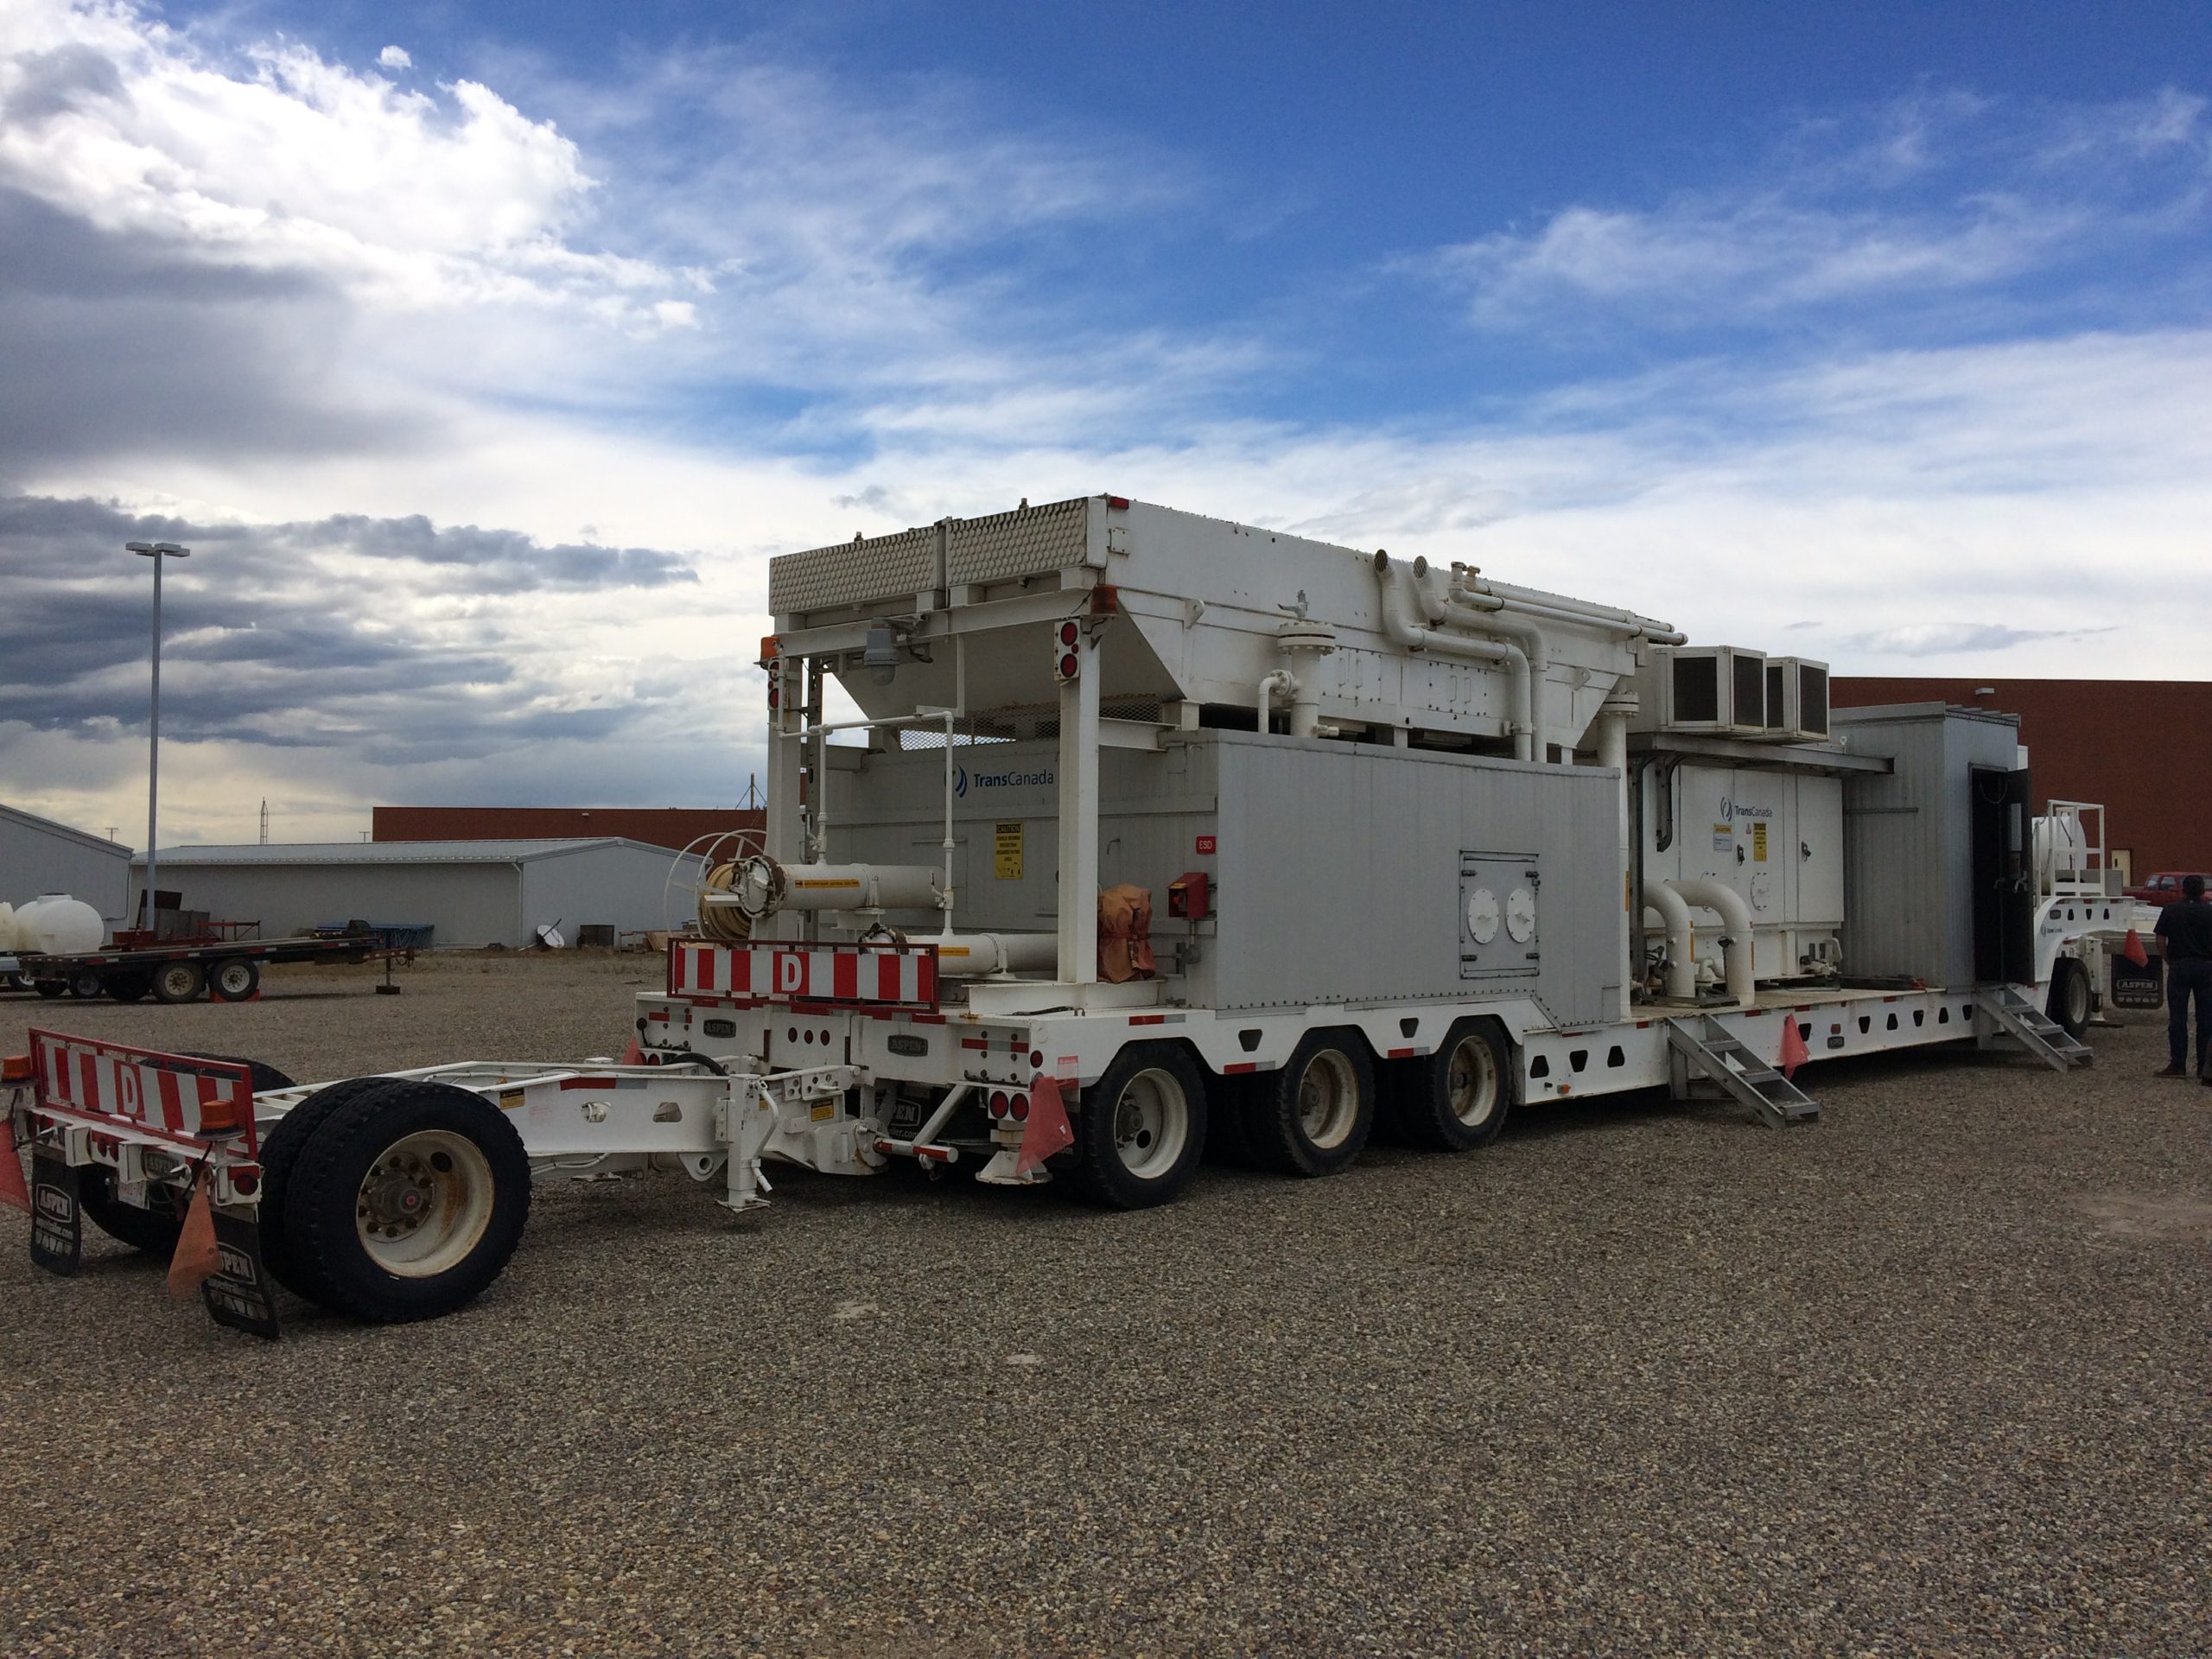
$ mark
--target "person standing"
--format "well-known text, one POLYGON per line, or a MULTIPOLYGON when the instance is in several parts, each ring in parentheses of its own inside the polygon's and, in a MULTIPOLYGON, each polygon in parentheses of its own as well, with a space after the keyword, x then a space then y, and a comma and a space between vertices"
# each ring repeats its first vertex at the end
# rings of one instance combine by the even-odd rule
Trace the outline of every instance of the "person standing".
POLYGON ((2194 1002, 2196 1023, 2196 1074, 2202 1079, 2212 1081, 2207 1058, 2212 1058, 2212 905, 2205 901, 2205 881, 2202 875, 2190 874, 2183 882, 2183 899, 2163 908, 2154 932, 2163 941, 2169 1015, 2170 1064, 2156 1076, 2190 1076, 2187 1062, 2190 1008, 2194 1002))

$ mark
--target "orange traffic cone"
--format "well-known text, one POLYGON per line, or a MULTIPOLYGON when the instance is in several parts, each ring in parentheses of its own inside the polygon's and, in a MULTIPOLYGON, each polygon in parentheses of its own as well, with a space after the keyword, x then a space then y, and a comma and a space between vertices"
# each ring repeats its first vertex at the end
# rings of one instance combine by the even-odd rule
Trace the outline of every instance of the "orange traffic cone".
POLYGON ((204 1281, 219 1270, 221 1260, 214 1229, 207 1175, 203 1171, 197 1182, 167 1277, 170 1295, 182 1300, 194 1294, 204 1281))
POLYGON ((1796 1067, 1809 1059, 1810 1056, 1800 1027, 1793 1014, 1785 1018, 1778 1066, 1785 1078, 1792 1078, 1796 1067))
POLYGON ((1051 1155, 1071 1144, 1075 1137, 1061 1098, 1058 1081, 1048 1076, 1039 1077, 1031 1091, 1030 1112, 1017 1153, 1016 1174, 1021 1177, 1041 1166, 1051 1155))
POLYGON ((2137 930, 2132 927, 2127 931, 2122 955, 2130 962, 2138 967, 2147 966, 2148 954, 2137 930))
POLYGON ((11 1136, 0 1128, 0 1204, 8 1204, 30 1214, 32 1205, 26 1184, 21 1160, 11 1136))
POLYGON ((643 1052, 639 1040, 632 1036, 622 1058, 621 1063, 626 1065, 639 1065, 644 1063, 643 1052))

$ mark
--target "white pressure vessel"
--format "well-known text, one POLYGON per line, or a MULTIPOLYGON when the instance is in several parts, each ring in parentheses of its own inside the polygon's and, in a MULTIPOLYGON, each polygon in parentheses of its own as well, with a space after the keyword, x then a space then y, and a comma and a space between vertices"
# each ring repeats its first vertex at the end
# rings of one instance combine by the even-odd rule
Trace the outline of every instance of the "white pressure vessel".
POLYGON ((99 912, 88 904, 65 894, 41 895, 14 912, 13 925, 16 950, 65 956, 99 950, 106 931, 99 912))

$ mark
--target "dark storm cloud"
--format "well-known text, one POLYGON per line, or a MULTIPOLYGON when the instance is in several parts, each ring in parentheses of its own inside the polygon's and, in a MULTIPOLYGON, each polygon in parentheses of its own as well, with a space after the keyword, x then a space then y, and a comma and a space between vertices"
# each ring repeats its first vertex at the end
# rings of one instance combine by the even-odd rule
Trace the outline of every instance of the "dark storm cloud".
POLYGON ((685 559, 658 550, 543 545, 517 532, 353 516, 270 526, 205 524, 171 516, 131 513, 107 502, 0 496, 0 721, 79 733, 143 721, 149 626, 147 565, 124 552, 125 541, 177 541, 223 572, 222 582, 171 581, 163 595, 164 730, 181 739, 224 739, 276 747, 342 747, 367 759, 396 762, 489 753, 511 745, 603 739, 621 730, 630 709, 543 708, 556 680, 516 671, 517 660, 558 671, 537 651, 506 649, 529 625, 524 604, 474 621, 468 645, 445 643, 408 621, 411 601, 463 594, 518 595, 653 588, 697 580, 685 559))
POLYGON ((0 109, 0 119, 27 127, 96 101, 127 101, 119 70, 111 60, 88 44, 72 42, 48 51, 19 54, 15 60, 18 78, 16 89, 0 109))
POLYGON ((219 461, 240 454, 401 454, 434 446, 442 436, 432 423, 346 403, 328 391, 349 327, 349 306, 334 289, 311 276, 259 271, 182 257, 149 238, 112 236, 17 191, 0 188, 0 483, 28 480, 45 467, 148 454, 219 461))

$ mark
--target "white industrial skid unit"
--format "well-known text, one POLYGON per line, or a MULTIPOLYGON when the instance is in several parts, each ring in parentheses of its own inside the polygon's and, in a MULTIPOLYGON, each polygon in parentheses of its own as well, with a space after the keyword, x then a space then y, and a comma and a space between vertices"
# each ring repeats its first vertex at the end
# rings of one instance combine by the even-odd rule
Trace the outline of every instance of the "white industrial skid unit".
POLYGON ((1376 1132, 1446 1152, 1484 1146, 1516 1106, 1642 1088, 1731 1099, 1777 1127, 1818 1116, 1790 1077, 1800 1062, 1962 1039, 2070 1067, 2138 912, 2103 858, 2098 809, 2066 806, 2032 822, 2016 721, 1935 705, 1832 712, 1822 664, 1689 643, 1667 622, 1448 569, 1099 495, 836 544, 772 560, 764 651, 770 785, 763 849, 725 861, 700 895, 700 935, 671 944, 665 989, 639 997, 632 1063, 468 1063, 305 1089, 226 1065, 41 1033, 14 1072, 16 1134, 35 1153, 34 1255, 59 1271, 74 1266, 80 1211, 132 1243, 166 1244, 181 1192, 202 1187, 224 1251, 204 1294, 218 1319, 273 1334, 269 1280, 370 1319, 425 1318, 474 1296, 512 1251, 532 1181, 679 1167, 742 1211, 763 1202, 767 1160, 861 1175, 906 1157, 1007 1185, 1066 1180, 1098 1203, 1132 1209, 1173 1198, 1208 1149, 1300 1176, 1342 1170, 1376 1132), (860 717, 830 717, 833 678, 860 717))

